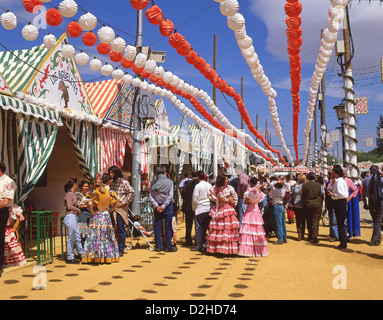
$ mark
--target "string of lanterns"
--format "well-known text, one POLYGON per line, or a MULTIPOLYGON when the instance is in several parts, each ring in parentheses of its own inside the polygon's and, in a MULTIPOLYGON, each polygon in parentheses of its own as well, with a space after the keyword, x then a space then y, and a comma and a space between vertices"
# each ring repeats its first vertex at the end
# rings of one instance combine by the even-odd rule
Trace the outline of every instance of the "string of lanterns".
MULTIPOLYGON (((221 14, 227 17, 227 26, 234 31, 235 36, 237 43, 246 62, 249 66, 254 79, 258 82, 261 87, 264 94, 268 96, 268 105, 275 130, 280 140, 282 146, 290 162, 294 163, 284 139, 279 121, 275 99, 277 95, 276 91, 272 88, 270 80, 265 74, 263 68, 255 51, 252 38, 247 35, 245 23, 245 19, 242 14, 239 13, 239 4, 237 0, 213 0, 220 3, 220 10, 221 14)), ((249 129, 254 127, 249 118, 246 123, 248 125, 249 129)), ((281 157, 279 151, 278 153, 279 157, 281 157)), ((285 165, 287 165, 285 161, 283 161, 285 165)))
MULTIPOLYGON (((277 153, 281 161, 287 166, 289 166, 281 155, 280 151, 271 147, 266 140, 256 129, 252 123, 241 96, 237 93, 235 89, 228 85, 225 80, 221 79, 213 68, 200 56, 193 50, 190 44, 183 35, 174 30, 174 25, 171 20, 164 18, 162 11, 157 5, 153 4, 150 8, 146 10, 145 15, 148 20, 151 24, 158 25, 161 36, 168 37, 169 44, 176 50, 178 54, 185 57, 186 62, 193 65, 205 78, 211 82, 214 87, 231 97, 234 98, 241 115, 249 129, 257 138, 261 140, 265 147, 275 153, 277 153)), ((242 28, 244 24, 244 20, 240 16, 230 17, 229 27, 230 25, 233 30, 238 30, 242 28)), ((269 106, 275 116, 276 111, 275 104, 269 101, 269 106)), ((249 59, 253 57, 255 52, 253 54, 251 49, 247 51, 244 50, 244 54, 247 54, 249 59)), ((277 126, 277 134, 281 139, 281 128, 277 126)), ((276 92, 271 90, 271 94, 276 96, 276 92)), ((272 122, 276 123, 275 118, 272 122)), ((131 5, 138 10, 135 6, 131 5)))
POLYGON ((287 49, 289 55, 291 86, 291 91, 293 110, 293 139, 297 162, 299 166, 298 137, 299 118, 300 110, 300 97, 299 95, 301 83, 301 55, 300 55, 302 43, 302 35, 301 20, 302 4, 297 0, 286 0, 287 2, 284 9, 287 16, 286 22, 287 28, 286 32, 288 48, 287 49))
POLYGON ((307 118, 305 130, 305 146, 304 161, 307 160, 309 152, 309 141, 313 118, 315 109, 318 90, 323 76, 325 72, 338 36, 338 30, 340 29, 340 25, 344 17, 344 9, 348 4, 349 0, 330 0, 331 6, 328 11, 327 27, 322 34, 321 44, 314 72, 312 78, 309 93, 309 107, 307 111, 307 118))
MULTIPOLYGON (((109 54, 109 58, 115 62, 120 62, 123 67, 132 69, 136 74, 140 74, 144 77, 149 77, 150 73, 154 71, 156 64, 153 60, 146 61, 146 55, 140 54, 136 55, 136 48, 132 46, 126 47, 125 54, 122 54, 127 43, 120 37, 116 37, 112 28, 104 26, 98 31, 96 36, 92 31, 97 25, 97 18, 88 12, 80 17, 79 22, 74 21, 69 24, 66 30, 69 37, 76 38, 82 35, 83 30, 87 31, 82 37, 83 43, 88 46, 94 46, 99 38, 100 42, 97 47, 97 51, 101 54, 105 55, 109 54), (134 57, 136 59, 133 63, 134 57)), ((60 10, 54 9, 49 9, 45 17, 49 25, 54 26, 60 25, 63 20, 62 16, 68 17, 72 17, 78 12, 77 4, 72 0, 65 0, 60 3, 60 10)), ((124 72, 118 69, 114 69, 111 65, 107 64, 103 66, 100 60, 96 58, 88 63, 93 71, 100 71, 105 76, 112 76, 117 80, 123 79, 125 83, 136 81, 128 74, 124 76, 124 72)), ((84 52, 75 55, 75 48, 71 45, 67 44, 62 49, 63 56, 67 58, 75 58, 77 64, 82 65, 86 65, 89 61, 89 56, 84 52)), ((210 117, 210 121, 224 133, 225 128, 220 125, 199 103, 193 96, 189 97, 195 107, 205 116, 210 117)), ((56 45, 56 39, 54 35, 49 34, 44 37, 44 45, 49 49, 53 49, 56 45)), ((27 11, 31 12, 40 6, 39 1, 30 1, 26 0, 22 4, 27 11)), ((16 15, 12 14, 11 19, 2 15, 2 24, 7 26, 12 24, 17 25, 16 15), (7 24, 7 19, 12 21, 7 24)), ((38 31, 33 25, 27 24, 33 27, 31 31, 36 31, 33 36, 25 36, 26 40, 33 41, 38 37, 38 31)), ((265 156, 262 152, 249 146, 243 139, 241 139, 248 149, 252 151, 260 154, 267 160, 273 160, 265 156)), ((232 136, 238 137, 234 133, 232 136)), ((252 142, 258 145, 251 139, 252 142)), ((12 28, 5 28, 9 30, 12 28)))

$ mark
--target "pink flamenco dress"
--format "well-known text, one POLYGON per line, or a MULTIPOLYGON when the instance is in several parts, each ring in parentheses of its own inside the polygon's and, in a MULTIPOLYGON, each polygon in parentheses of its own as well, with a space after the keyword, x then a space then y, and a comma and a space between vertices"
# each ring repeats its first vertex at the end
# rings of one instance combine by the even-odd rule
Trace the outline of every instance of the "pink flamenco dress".
POLYGON ((228 202, 231 195, 236 205, 238 201, 237 193, 236 195, 233 187, 229 186, 224 186, 217 195, 215 187, 211 188, 209 198, 216 203, 210 213, 211 220, 207 237, 207 252, 215 254, 218 253, 228 255, 233 255, 238 253, 239 229, 239 222, 236 216, 236 212, 232 206, 228 202))
POLYGON ((268 255, 269 251, 267 247, 267 241, 264 230, 263 225, 263 219, 260 213, 258 203, 264 200, 265 194, 261 193, 255 188, 250 188, 245 194, 245 199, 247 199, 247 209, 244 215, 240 231, 240 239, 239 244, 238 255, 246 257, 264 257, 268 255))

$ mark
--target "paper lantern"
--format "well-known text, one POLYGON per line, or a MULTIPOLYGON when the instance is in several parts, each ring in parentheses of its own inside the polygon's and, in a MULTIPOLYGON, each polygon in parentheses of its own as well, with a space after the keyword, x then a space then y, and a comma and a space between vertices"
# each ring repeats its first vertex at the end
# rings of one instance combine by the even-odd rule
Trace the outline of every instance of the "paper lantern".
POLYGON ((165 36, 165 37, 169 36, 173 33, 174 27, 174 25, 171 20, 165 19, 160 23, 159 28, 161 35, 165 36))
POLYGON ((239 4, 237 0, 227 0, 223 2, 221 2, 220 6, 220 10, 221 14, 225 16, 230 17, 238 13, 239 9, 239 4))
POLYGON ((126 41, 120 37, 118 35, 117 38, 116 38, 112 41, 111 46, 112 51, 119 52, 123 52, 126 46, 126 41))
POLYGON ((246 28, 244 25, 241 29, 237 30, 234 31, 234 34, 237 41, 240 41, 245 39, 247 34, 246 32, 246 28))
POLYGON ((89 62, 89 65, 92 71, 98 71, 100 70, 102 66, 102 62, 99 59, 95 58, 89 62))
POLYGON ((81 35, 83 31, 79 23, 75 21, 69 23, 67 27, 66 32, 67 33, 69 37, 76 38, 77 38, 81 35))
POLYGON ((136 56, 134 64, 139 68, 143 68, 145 65, 147 61, 147 56, 141 53, 140 53, 136 56))
POLYGON ((120 62, 121 66, 127 69, 131 68, 133 65, 134 64, 133 61, 130 61, 128 60, 124 57, 123 56, 120 62))
POLYGON ((134 63, 132 67, 133 68, 131 68, 134 73, 139 75, 140 74, 142 73, 144 69, 143 70, 143 66, 142 68, 137 67, 134 63))
POLYGON ((155 78, 162 79, 164 72, 165 72, 163 67, 162 66, 158 66, 155 68, 154 75, 157 77, 155 78))
POLYGON ((138 78, 134 78, 132 82, 133 87, 139 87, 141 83, 141 80, 138 78))
POLYGON ((130 0, 131 5, 134 9, 138 10, 142 10, 146 8, 149 2, 149 0, 130 0))
POLYGON ((290 17, 295 17, 299 16, 302 12, 302 4, 298 1, 294 2, 292 2, 286 3, 285 7, 284 7, 286 15, 290 17))
POLYGON ((156 62, 153 60, 148 60, 145 64, 145 68, 144 66, 145 71, 149 73, 153 73, 155 70, 156 66, 156 62))
POLYGON ((322 37, 325 41, 330 43, 331 42, 335 42, 337 40, 338 36, 338 35, 335 31, 335 33, 330 31, 327 27, 322 33, 322 37))
POLYGON ((151 24, 158 25, 162 22, 163 18, 163 14, 161 10, 157 5, 153 5, 152 7, 146 10, 145 15, 148 20, 151 24))
POLYGON ((102 43, 110 44, 115 38, 115 33, 113 29, 107 26, 104 26, 98 30, 97 35, 99 39, 102 43))
POLYGON ((63 17, 60 11, 54 8, 51 8, 46 11, 45 17, 47 24, 54 27, 59 26, 62 22, 63 21, 63 17))
POLYGON ((286 21, 286 25, 290 28, 294 29, 300 27, 301 25, 301 18, 298 14, 298 16, 292 17, 287 17, 286 21))
POLYGON ((123 76, 122 80, 126 85, 130 85, 132 83, 133 77, 129 74, 127 74, 123 76))
POLYGON ((302 28, 300 27, 296 28, 292 28, 288 27, 286 31, 286 33, 287 37, 292 38, 297 38, 302 36, 302 28))
POLYGON ((97 18, 92 14, 88 12, 87 13, 81 16, 78 21, 81 27, 84 31, 90 31, 94 29, 97 25, 97 18))
POLYGON ((184 36, 179 33, 176 31, 170 35, 169 38, 169 45, 177 50, 178 49, 184 46, 187 42, 184 36))
POLYGON ((120 52, 111 51, 109 54, 109 57, 111 61, 116 62, 120 62, 123 57, 123 54, 120 52))
POLYGON ((49 49, 54 49, 56 45, 56 37, 54 35, 50 34, 49 34, 45 36, 44 37, 43 42, 46 48, 49 49))
POLYGON ((198 55, 195 51, 191 50, 185 57, 185 59, 189 64, 193 64, 197 61, 198 55))
POLYGON ((75 56, 75 60, 78 65, 82 66, 86 65, 89 61, 89 55, 84 52, 82 52, 80 53, 75 56))
POLYGON ((330 32, 335 33, 337 33, 340 28, 340 23, 336 21, 334 21, 329 18, 328 17, 327 24, 327 28, 328 28, 330 32))
POLYGON ((68 18, 72 17, 76 14, 78 10, 78 6, 76 2, 73 0, 63 0, 59 5, 59 9, 60 11, 63 16, 68 18))
POLYGON ((135 57, 137 52, 137 48, 131 45, 128 45, 125 50, 124 55, 125 58, 130 61, 133 61, 135 57))
POLYGON ((39 35, 39 31, 38 30, 34 25, 30 24, 24 26, 22 30, 22 35, 26 41, 32 41, 36 40, 39 35))
POLYGON ((246 35, 244 39, 242 40, 238 40, 237 42, 238 46, 242 49, 247 49, 252 46, 253 42, 252 38, 246 35))
POLYGON ((42 6, 42 2, 38 0, 23 0, 22 3, 23 6, 26 11, 32 13, 36 13, 41 10, 42 6))
POLYGON ((74 57, 75 53, 75 49, 72 45, 66 44, 68 45, 64 45, 62 49, 62 53, 64 57, 69 59, 74 57))
POLYGON ((186 56, 191 50, 191 45, 187 42, 186 44, 178 49, 177 48, 177 53, 182 56, 186 56))
POLYGON ((236 13, 235 15, 228 18, 227 20, 227 24, 229 28, 235 31, 238 30, 242 29, 242 28, 245 24, 245 18, 240 13, 236 13))
POLYGON ((331 5, 335 8, 340 9, 341 9, 345 8, 348 4, 349 0, 330 0, 331 5))
POLYGON ((0 18, 2 26, 7 30, 13 30, 17 25, 17 18, 15 14, 11 12, 6 12, 2 14, 0 18))
POLYGON ((121 80, 123 78, 124 74, 124 72, 123 71, 119 69, 115 69, 112 73, 113 78, 116 80, 121 80))
POLYGON ((85 45, 90 47, 95 45, 97 42, 97 37, 94 33, 90 31, 91 32, 86 32, 82 37, 82 41, 85 45))
POLYGON ((113 67, 109 64, 105 64, 103 67, 102 65, 101 72, 104 76, 108 76, 112 75, 113 71, 114 71, 113 67))
POLYGON ((97 46, 97 50, 100 54, 105 55, 109 54, 111 50, 111 45, 109 44, 103 43, 99 43, 97 46))
POLYGON ((149 73, 144 70, 141 72, 141 76, 144 80, 145 79, 149 78, 150 74, 151 73, 149 73))
POLYGON ((328 11, 328 12, 330 19, 335 21, 338 22, 342 21, 344 18, 344 11, 343 9, 339 9, 332 7, 330 7, 328 11))

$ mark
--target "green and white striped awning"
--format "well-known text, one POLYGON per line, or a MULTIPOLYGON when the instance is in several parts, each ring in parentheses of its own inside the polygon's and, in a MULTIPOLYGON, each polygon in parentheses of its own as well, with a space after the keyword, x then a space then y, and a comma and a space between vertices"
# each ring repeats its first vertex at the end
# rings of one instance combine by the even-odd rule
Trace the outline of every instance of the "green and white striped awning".
POLYGON ((150 138, 150 146, 151 148, 162 147, 170 147, 178 143, 179 139, 178 137, 170 136, 164 136, 156 135, 152 135, 150 138))
POLYGON ((27 117, 34 120, 38 122, 45 122, 43 121, 49 122, 54 125, 60 126, 64 125, 62 123, 60 114, 58 112, 54 111, 25 102, 16 98, 0 94, 0 107, 5 110, 10 110, 17 114, 21 114, 23 117, 27 117))
POLYGON ((50 50, 46 49, 44 45, 40 45, 29 49, 9 51, 0 52, 0 71, 3 75, 7 83, 13 92, 16 93, 23 90, 25 88, 37 71, 40 65, 43 61, 50 50))

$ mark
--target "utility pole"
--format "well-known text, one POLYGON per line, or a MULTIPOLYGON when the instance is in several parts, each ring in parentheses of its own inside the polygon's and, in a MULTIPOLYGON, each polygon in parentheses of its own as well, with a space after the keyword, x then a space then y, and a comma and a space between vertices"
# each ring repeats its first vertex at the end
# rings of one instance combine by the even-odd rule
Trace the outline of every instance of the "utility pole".
MULTIPOLYGON (((135 191, 135 197, 132 202, 132 211, 137 215, 141 215, 141 155, 142 141, 141 122, 139 114, 139 108, 138 97, 140 89, 137 86, 135 93, 133 103, 133 144, 132 167, 132 187, 135 191)), ((136 39, 135 46, 138 48, 142 48, 143 44, 143 10, 137 10, 137 22, 136 39)))
POLYGON ((344 137, 344 143, 345 155, 344 164, 347 169, 347 173, 350 178, 354 180, 359 178, 358 177, 357 156, 356 143, 357 145, 356 134, 355 106, 353 88, 352 66, 351 62, 352 58, 351 53, 351 43, 350 26, 348 6, 345 6, 345 16, 343 22, 343 33, 345 53, 342 73, 344 81, 345 95, 345 114, 344 137))

